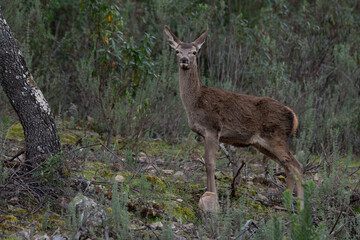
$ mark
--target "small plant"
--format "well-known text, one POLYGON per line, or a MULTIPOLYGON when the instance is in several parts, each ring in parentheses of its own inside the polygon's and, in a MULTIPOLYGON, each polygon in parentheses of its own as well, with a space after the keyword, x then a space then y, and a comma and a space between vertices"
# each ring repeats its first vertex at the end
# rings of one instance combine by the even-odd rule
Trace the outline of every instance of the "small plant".
POLYGON ((128 192, 128 191, 122 188, 120 188, 120 190, 124 190, 120 193, 119 193, 117 180, 116 182, 115 180, 112 191, 113 192, 112 197, 112 204, 111 217, 112 225, 114 226, 114 230, 116 234, 118 239, 130 239, 129 224, 130 226, 130 218, 129 214, 127 210, 128 192))
POLYGON ((2 161, 0 161, 0 185, 4 183, 8 176, 8 169, 5 167, 4 166, 2 161))
POLYGON ((164 224, 164 226, 163 231, 162 229, 161 239, 167 240, 171 240, 174 239, 174 232, 171 227, 172 225, 172 224, 170 221, 164 224))
MULTIPOLYGON (((10 121, 8 116, 6 116, 0 119, 0 156, 2 156, 3 152, 3 146, 4 146, 6 142, 7 136, 4 136, 6 131, 4 130, 9 128, 10 121)), ((8 176, 8 169, 4 166, 4 162, 2 161, 0 161, 0 185, 4 183, 8 176)), ((6 135, 8 135, 8 130, 7 133, 6 135)), ((1 114, 1 109, 0 112, 1 114)))
POLYGON ((202 217, 203 224, 199 228, 199 234, 201 233, 207 237, 211 239, 230 239, 235 237, 239 238, 240 233, 241 235, 245 234, 246 236, 247 229, 242 229, 248 220, 248 215, 245 214, 248 210, 246 205, 241 198, 236 207, 231 205, 230 196, 230 192, 226 192, 226 197, 221 201, 225 202, 222 211, 217 213, 215 212, 203 214, 202 217))
POLYGON ((48 203, 47 206, 46 210, 43 216, 41 223, 41 229, 43 230, 47 230, 49 221, 50 213, 50 203, 48 203))
MULTIPOLYGON (((313 222, 312 211, 312 206, 311 202, 313 195, 315 187, 314 181, 310 180, 304 186, 304 209, 297 213, 293 213, 293 199, 291 194, 289 190, 284 191, 284 202, 287 209, 287 219, 289 222, 290 233, 289 234, 291 239, 297 240, 324 239, 328 239, 327 235, 323 236, 323 225, 315 226, 313 222)), ((297 209, 300 209, 300 203, 301 202, 297 201, 297 209)))
POLYGON ((41 183, 57 186, 62 188, 63 186, 64 169, 64 160, 65 158, 63 152, 61 152, 47 159, 39 165, 39 170, 35 172, 35 176, 39 176, 41 183))
POLYGON ((77 216, 76 209, 76 205, 75 198, 69 203, 67 211, 68 219, 67 223, 73 231, 74 232, 76 232, 81 224, 80 221, 80 220, 77 216))

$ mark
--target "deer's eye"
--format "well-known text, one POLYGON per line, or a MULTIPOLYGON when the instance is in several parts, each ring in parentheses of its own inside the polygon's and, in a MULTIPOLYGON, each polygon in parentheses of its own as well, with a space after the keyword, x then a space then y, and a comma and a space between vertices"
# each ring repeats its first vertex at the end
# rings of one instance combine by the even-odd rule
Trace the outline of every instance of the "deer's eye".
POLYGON ((178 52, 180 51, 176 50, 176 54, 180 53, 178 52))
POLYGON ((195 51, 193 53, 195 56, 197 52, 195 51))

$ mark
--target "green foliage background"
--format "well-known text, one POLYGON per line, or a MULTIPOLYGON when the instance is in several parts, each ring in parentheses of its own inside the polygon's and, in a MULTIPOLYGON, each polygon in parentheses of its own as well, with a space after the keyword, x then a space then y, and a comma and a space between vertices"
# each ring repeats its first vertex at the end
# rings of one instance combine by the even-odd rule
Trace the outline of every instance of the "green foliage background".
MULTIPOLYGON (((359 239, 358 172, 352 153, 360 153, 360 2, 356 0, 288 0, 199 1, 149 0, 116 1, 109 0, 0 0, 1 9, 24 54, 28 66, 50 105, 60 126, 73 124, 74 129, 97 131, 109 144, 115 136, 132 141, 149 138, 161 138, 167 142, 182 142, 181 154, 189 154, 189 146, 184 139, 190 136, 186 118, 178 92, 178 72, 174 53, 168 46, 163 31, 165 24, 184 41, 192 41, 208 28, 210 33, 198 59, 202 84, 219 87, 241 93, 273 97, 295 110, 301 124, 292 139, 292 148, 307 170, 306 178, 312 177, 311 166, 316 163, 320 179, 305 183, 305 209, 297 213, 293 212, 291 192, 285 191, 284 199, 287 215, 274 213, 268 221, 257 214, 263 210, 260 204, 249 200, 249 195, 243 194, 232 207, 225 204, 223 212, 208 219, 189 214, 191 222, 196 217, 200 222, 196 223, 199 236, 227 239, 233 236, 241 236, 241 228, 248 218, 260 219, 254 239, 359 239)), ((107 220, 118 235, 124 235, 131 219, 124 207, 127 200, 139 198, 121 186, 113 185, 113 213, 107 220)), ((134 179, 128 186, 140 189, 139 194, 148 202, 161 192, 166 193, 174 188, 169 182, 146 176, 134 179)), ((4 137, 0 138, 0 145, 5 146, 10 127, 17 119, 4 93, 0 90, 0 132, 4 137)), ((126 163, 135 168, 137 151, 129 148, 122 151, 126 163)), ((193 196, 199 192, 198 187, 185 183, 188 201, 196 204, 193 196)), ((0 162, 0 185, 8 178, 7 168, 0 162)), ((163 232, 163 239, 173 239, 172 229, 168 227, 163 232)), ((177 152, 166 156, 179 163, 181 158, 177 152)), ((51 173, 52 161, 42 169, 43 174, 51 173)), ((54 182, 58 179, 43 177, 44 182, 54 182)), ((161 155, 169 149, 159 144, 161 155)), ((186 212, 187 207, 178 208, 178 212, 186 212)), ((245 192, 252 193, 253 189, 244 188, 245 192)), ((107 170, 94 164, 95 169, 107 170)), ((224 196, 223 189, 218 192, 224 196)))
MULTIPOLYGON (((131 1, 99 0, 32 0, 1 0, 2 10, 26 57, 27 64, 51 105, 53 112, 62 119, 71 120, 107 136, 109 142, 115 134, 136 139, 142 137, 161 137, 167 140, 178 140, 187 136, 189 131, 183 109, 178 95, 177 70, 174 54, 167 45, 163 32, 164 25, 168 25, 183 41, 191 41, 208 28, 209 35, 199 58, 200 71, 203 84, 220 87, 242 93, 272 97, 293 108, 299 117, 300 125, 293 142, 297 151, 302 151, 304 163, 310 153, 331 152, 336 148, 345 153, 350 149, 360 152, 360 44, 360 4, 357 0, 337 1, 333 0, 301 1, 268 0, 264 1, 203 1, 135 0, 131 1)), ((2 116, 10 112, 6 98, 1 91, 0 102, 2 116)))

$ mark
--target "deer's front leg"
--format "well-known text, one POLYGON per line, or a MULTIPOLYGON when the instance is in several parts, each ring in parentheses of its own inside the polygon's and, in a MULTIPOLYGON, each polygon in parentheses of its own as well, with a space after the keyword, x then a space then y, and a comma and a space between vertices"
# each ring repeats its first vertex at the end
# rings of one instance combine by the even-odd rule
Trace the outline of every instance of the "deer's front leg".
POLYGON ((199 206, 204 212, 217 211, 219 208, 216 191, 215 178, 216 155, 218 148, 219 140, 217 132, 205 131, 205 163, 207 178, 207 191, 201 198, 199 202, 199 206))
POLYGON ((216 133, 206 131, 205 136, 205 162, 207 178, 207 191, 216 193, 215 177, 216 159, 216 155, 218 148, 219 141, 218 140, 218 134, 216 133))

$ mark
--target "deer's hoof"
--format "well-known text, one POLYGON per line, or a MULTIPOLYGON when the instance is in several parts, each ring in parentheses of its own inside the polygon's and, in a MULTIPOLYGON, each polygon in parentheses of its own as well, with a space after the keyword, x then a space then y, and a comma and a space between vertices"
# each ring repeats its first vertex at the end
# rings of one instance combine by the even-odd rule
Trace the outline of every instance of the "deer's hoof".
POLYGON ((218 201, 217 194, 213 192, 205 192, 202 196, 199 201, 199 206, 202 211, 207 212, 218 212, 220 208, 218 201))

